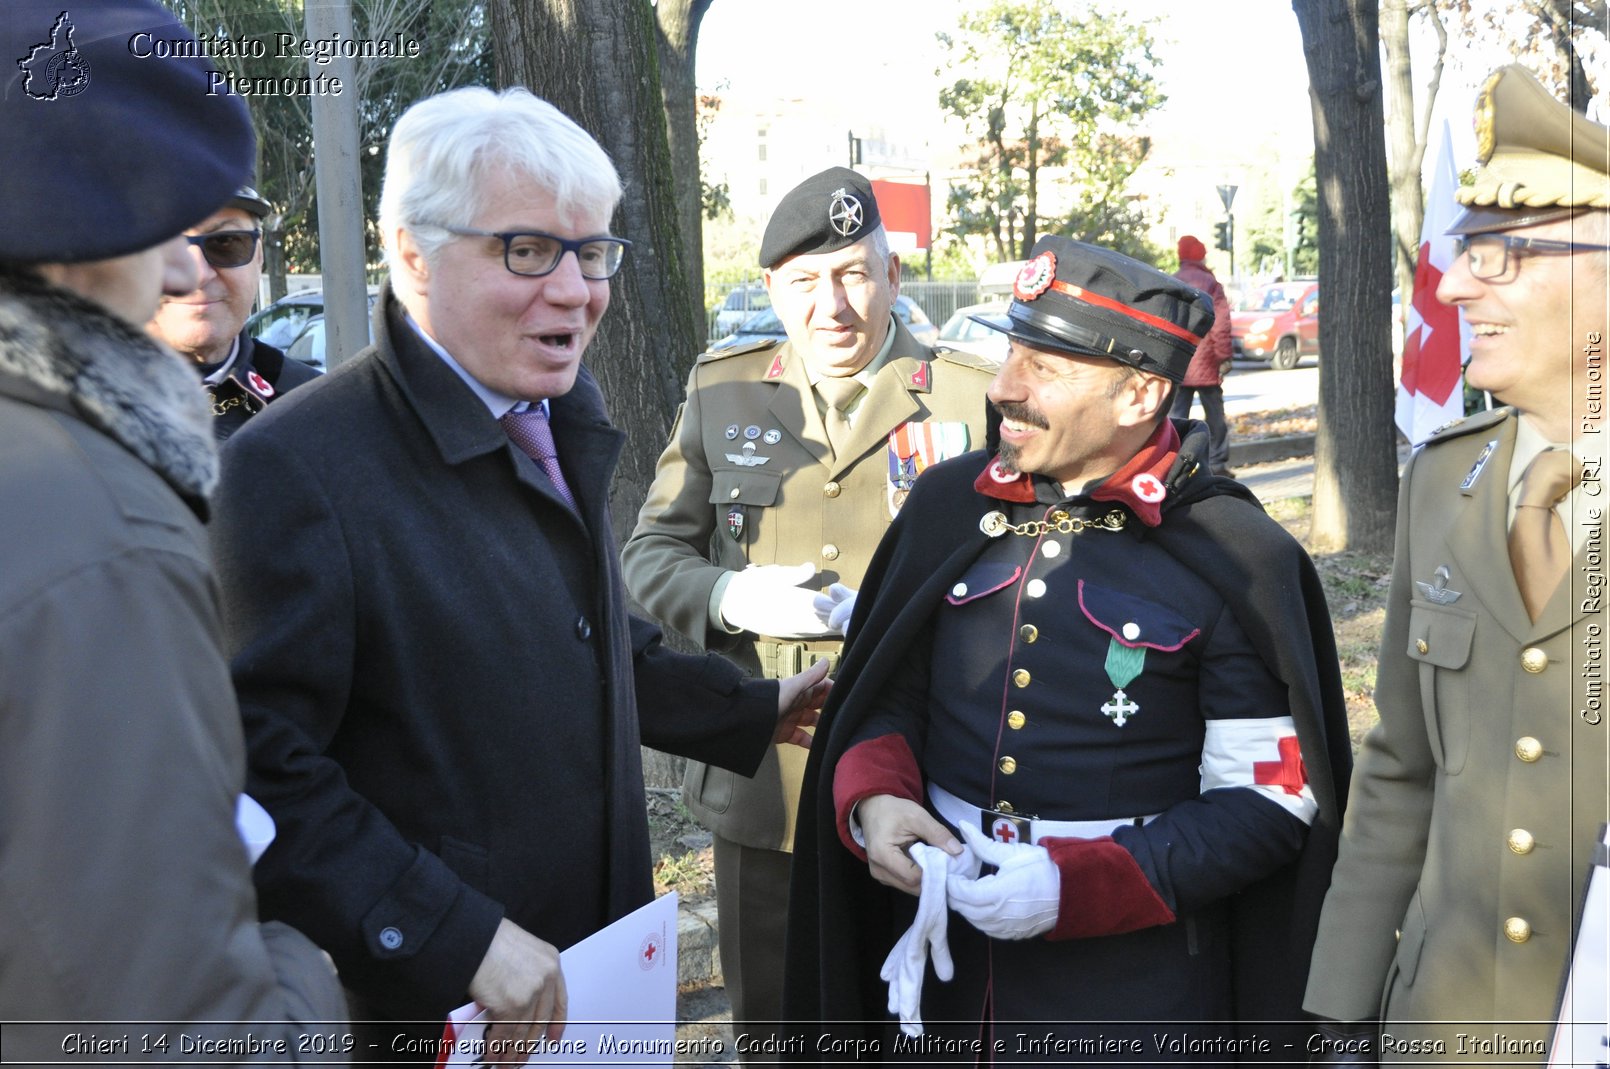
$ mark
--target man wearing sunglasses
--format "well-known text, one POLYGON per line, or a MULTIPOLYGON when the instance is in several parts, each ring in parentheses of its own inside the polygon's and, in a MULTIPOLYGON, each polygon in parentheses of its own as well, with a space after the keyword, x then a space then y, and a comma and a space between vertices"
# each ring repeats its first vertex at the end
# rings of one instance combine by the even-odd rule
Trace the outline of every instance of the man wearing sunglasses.
POLYGON ((286 357, 283 351, 246 336, 243 327, 257 297, 262 268, 261 225, 271 210, 268 202, 251 186, 242 186, 225 206, 185 233, 189 254, 201 273, 197 288, 181 296, 166 296, 146 330, 196 364, 211 404, 216 438, 224 441, 271 402, 319 375, 314 369, 286 357))
POLYGON ((391 273, 374 307, 374 346, 250 422, 227 448, 213 536, 249 749, 252 793, 276 818, 280 837, 256 873, 266 916, 298 919, 335 960, 360 1020, 375 1021, 356 1050, 432 1064, 446 1013, 474 998, 491 1016, 488 1039, 534 1043, 561 1038, 568 1008, 558 953, 653 897, 639 743, 752 773, 775 742, 807 743, 827 666, 780 681, 750 680, 720 656, 692 657, 663 650, 657 629, 628 615, 611 528, 609 482, 625 436, 609 422, 597 383, 583 363, 629 244, 608 231, 622 186, 605 152, 570 119, 524 90, 464 88, 413 105, 390 138, 379 218, 391 273))
MULTIPOLYGON (((1518 65, 1492 74, 1478 98, 1476 125, 1481 168, 1457 196, 1466 209, 1451 229, 1461 249, 1436 288, 1439 300, 1460 309, 1474 336, 1465 380, 1509 406, 1463 420, 1431 438, 1410 463, 1402 480, 1393 576, 1374 692, 1380 719, 1359 753, 1339 858, 1323 912, 1305 1002, 1307 1010, 1332 1020, 1325 1065, 1416 1060, 1469 1064, 1543 1062, 1573 946, 1574 925, 1607 804, 1603 674, 1603 397, 1610 193, 1610 131, 1569 110, 1518 65)), ((1581 988, 1577 1004, 1585 1019, 1604 1010, 1602 986, 1596 1000, 1581 988)))

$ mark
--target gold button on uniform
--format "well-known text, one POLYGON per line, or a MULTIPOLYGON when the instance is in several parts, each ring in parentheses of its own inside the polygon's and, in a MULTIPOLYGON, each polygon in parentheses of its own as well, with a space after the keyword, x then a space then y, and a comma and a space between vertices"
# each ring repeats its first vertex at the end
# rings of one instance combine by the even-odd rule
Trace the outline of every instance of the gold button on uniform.
POLYGON ((1018 764, 1012 756, 1005 756, 1000 759, 998 767, 1003 774, 1010 775, 1014 773, 1018 764))
POLYGON ((840 551, 836 545, 832 544, 828 544, 823 547, 822 552, 823 558, 830 561, 835 560, 839 557, 840 551))
POLYGON ((1539 760, 1543 754, 1542 744, 1534 737, 1526 736, 1517 740, 1514 749, 1517 759, 1527 763, 1533 763, 1539 760))
POLYGON ((1017 710, 1012 710, 1007 717, 1007 723, 1008 727, 1014 730, 1020 730, 1026 722, 1026 718, 1025 714, 1017 710))
POLYGON ((1031 644, 1038 640, 1038 628, 1031 624, 1025 624, 1020 627, 1019 636, 1023 642, 1031 644))
POLYGON ((1509 940, 1518 944, 1528 941, 1532 933, 1531 925, 1524 918, 1516 917, 1510 917, 1504 923, 1504 934, 1509 940))
POLYGON ((1549 661, 1547 654, 1542 649, 1535 647, 1528 647, 1521 653, 1521 665, 1526 672, 1537 675, 1545 670, 1549 661))
POLYGON ((1535 840, 1532 834, 1524 829, 1517 828, 1511 831, 1507 840, 1509 848, 1518 855, 1524 855, 1530 853, 1535 845, 1535 840))
POLYGON ((1029 671, 1025 669, 1018 669, 1013 672, 1012 676, 1012 680, 1015 686, 1019 688, 1025 688, 1031 683, 1031 675, 1029 671))
POLYGON ((834 498, 840 496, 842 489, 841 484, 836 481, 831 481, 824 485, 824 493, 827 498, 834 498))
POLYGON ((1417 652, 1423 655, 1429 652, 1429 645, 1425 639, 1417 639, 1415 645, 1417 652))

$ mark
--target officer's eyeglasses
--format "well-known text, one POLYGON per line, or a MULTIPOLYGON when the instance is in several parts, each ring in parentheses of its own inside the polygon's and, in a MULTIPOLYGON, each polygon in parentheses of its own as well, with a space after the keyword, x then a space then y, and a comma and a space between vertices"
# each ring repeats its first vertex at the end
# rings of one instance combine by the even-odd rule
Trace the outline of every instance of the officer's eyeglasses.
POLYGON ((1456 238, 1456 255, 1469 254, 1468 266, 1473 277, 1483 280, 1494 280, 1504 277, 1509 270, 1512 256, 1517 261, 1527 255, 1572 253, 1580 251, 1610 251, 1610 246, 1522 237, 1504 234, 1480 234, 1456 238))
POLYGON ((439 225, 441 229, 458 236, 495 238, 503 242, 505 266, 511 273, 527 277, 541 277, 553 272, 567 252, 575 252, 582 276, 592 280, 606 280, 614 276, 622 265, 630 241, 613 237, 594 237, 578 240, 567 239, 541 232, 491 232, 470 228, 439 225))
POLYGON ((204 260, 214 268, 233 268, 243 266, 250 262, 255 254, 260 231, 254 230, 222 230, 200 235, 185 235, 185 240, 192 245, 200 247, 204 260))

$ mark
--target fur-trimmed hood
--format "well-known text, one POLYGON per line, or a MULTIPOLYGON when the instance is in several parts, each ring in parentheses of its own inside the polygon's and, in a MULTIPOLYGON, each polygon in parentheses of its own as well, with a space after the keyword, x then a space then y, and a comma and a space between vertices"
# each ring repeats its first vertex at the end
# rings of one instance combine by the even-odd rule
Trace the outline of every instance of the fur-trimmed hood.
POLYGON ((62 402, 84 421, 120 443, 188 499, 204 501, 218 480, 218 462, 208 405, 194 373, 178 355, 89 300, 30 275, 0 271, 0 374, 12 375, 62 402))

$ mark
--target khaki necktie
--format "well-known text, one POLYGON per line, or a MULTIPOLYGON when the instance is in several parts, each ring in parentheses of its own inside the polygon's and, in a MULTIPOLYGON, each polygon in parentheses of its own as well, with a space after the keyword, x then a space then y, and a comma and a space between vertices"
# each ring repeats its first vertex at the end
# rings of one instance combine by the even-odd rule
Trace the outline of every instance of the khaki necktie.
POLYGON ((1571 558, 1571 544, 1555 507, 1581 479, 1581 466, 1567 450, 1548 450, 1535 457, 1524 473, 1508 544, 1511 563, 1523 601, 1530 617, 1535 622, 1567 571, 1571 558))
POLYGON ((836 457, 843 455, 848 448, 851 429, 847 414, 847 410, 862 390, 862 384, 855 378, 824 378, 818 381, 815 388, 827 403, 824 421, 827 435, 836 457))

